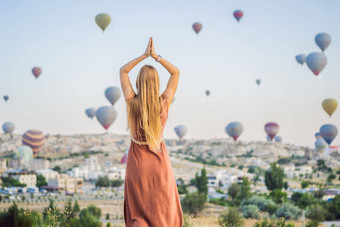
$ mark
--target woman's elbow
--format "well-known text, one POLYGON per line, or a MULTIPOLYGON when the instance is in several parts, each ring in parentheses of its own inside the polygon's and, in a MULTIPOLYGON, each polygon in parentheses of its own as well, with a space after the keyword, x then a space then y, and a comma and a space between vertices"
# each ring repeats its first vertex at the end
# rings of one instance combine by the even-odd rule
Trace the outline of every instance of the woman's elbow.
POLYGON ((179 76, 180 72, 180 71, 177 67, 172 74, 172 75, 176 75, 179 76))

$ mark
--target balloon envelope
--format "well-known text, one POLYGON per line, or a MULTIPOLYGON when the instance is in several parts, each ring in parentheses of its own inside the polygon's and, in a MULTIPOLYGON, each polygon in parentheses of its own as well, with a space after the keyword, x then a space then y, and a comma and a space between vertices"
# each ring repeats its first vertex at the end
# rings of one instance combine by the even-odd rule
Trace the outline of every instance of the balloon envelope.
POLYGON ((98 14, 95 18, 95 21, 97 24, 103 31, 104 32, 107 27, 110 23, 111 22, 111 18, 109 14, 104 13, 100 13, 102 14, 98 14))
POLYGON ((242 123, 238 122, 232 122, 228 124, 225 129, 225 132, 236 141, 238 138, 242 133, 244 128, 242 123))
POLYGON ((274 137, 275 137, 279 130, 279 125, 277 123, 273 122, 270 122, 266 124, 264 128, 265 130, 265 131, 270 138, 271 142, 272 141, 274 137))
POLYGON ((96 112, 96 117, 99 122, 106 130, 109 129, 109 128, 116 119, 117 117, 117 113, 113 106, 101 106, 96 112))
POLYGON ((243 16, 243 11, 239 10, 235 10, 233 14, 236 20, 239 22, 240 20, 243 16))
POLYGON ((295 58, 296 60, 299 64, 303 65, 306 59, 306 55, 304 54, 299 54, 298 56, 297 54, 295 58))
POLYGON ((187 130, 186 126, 182 125, 179 125, 175 127, 174 130, 177 135, 178 136, 181 141, 186 134, 187 132, 187 130))
POLYGON ((3 97, 6 102, 8 101, 9 97, 10 96, 6 95, 3 97))
POLYGON ((205 92, 208 97, 210 94, 210 90, 206 90, 206 92, 205 92))
POLYGON ((322 138, 320 132, 316 132, 315 135, 316 140, 317 139, 322 138))
POLYGON ((322 106, 326 113, 330 116, 334 113, 337 108, 338 104, 336 100, 331 98, 327 98, 329 99, 325 99, 322 103, 322 106))
POLYGON ((323 138, 318 138, 315 142, 315 150, 318 152, 323 152, 327 146, 327 144, 324 140, 323 138))
POLYGON ((15 125, 11 122, 5 122, 2 126, 2 128, 4 132, 5 133, 12 134, 15 128, 15 125))
POLYGON ((193 29, 197 34, 201 31, 202 27, 203 27, 201 23, 197 22, 192 25, 193 29))
POLYGON ((33 75, 37 78, 36 79, 39 77, 42 72, 42 69, 39 67, 34 67, 32 70, 33 75))
POLYGON ((323 70, 327 64, 327 58, 325 54, 323 53, 316 52, 309 54, 306 58, 306 62, 311 71, 317 76, 323 70))
POLYGON ((29 161, 33 160, 33 149, 32 151, 31 147, 23 145, 24 146, 20 146, 14 154, 14 159, 20 159, 22 158, 27 165, 29 161))
POLYGON ((121 95, 121 92, 119 88, 117 87, 108 87, 105 91, 105 95, 106 97, 113 106, 119 99, 121 95))
POLYGON ((282 140, 282 137, 280 136, 275 136, 275 142, 280 142, 281 144, 282 140))
POLYGON ((259 79, 256 80, 257 85, 260 85, 261 84, 261 80, 259 79))
POLYGON ((320 133, 323 139, 330 145, 334 139, 337 135, 338 131, 336 126, 331 124, 326 124, 320 127, 320 133))
POLYGON ((90 118, 93 119, 94 115, 95 117, 96 109, 94 108, 89 108, 85 110, 86 115, 90 118))
POLYGON ((331 36, 327 33, 320 33, 315 36, 315 41, 316 43, 323 52, 330 44, 331 42, 331 36))
POLYGON ((35 157, 37 154, 41 149, 45 143, 46 139, 44 135, 41 131, 37 130, 29 130, 25 132, 22 137, 22 141, 23 145, 25 145, 30 146, 33 151, 35 157))

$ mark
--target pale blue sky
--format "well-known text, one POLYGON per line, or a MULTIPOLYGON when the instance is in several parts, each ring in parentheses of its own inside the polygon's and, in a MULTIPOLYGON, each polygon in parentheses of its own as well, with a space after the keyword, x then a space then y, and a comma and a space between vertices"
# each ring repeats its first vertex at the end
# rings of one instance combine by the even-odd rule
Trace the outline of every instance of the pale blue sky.
MULTIPOLYGON (((0 4, 0 95, 9 94, 10 100, 6 103, 0 99, 0 124, 9 120, 16 124, 15 134, 34 128, 50 134, 99 133, 105 132, 97 121, 88 119, 83 111, 89 107, 98 107, 109 104, 103 95, 107 86, 119 86, 119 68, 128 61, 143 53, 149 36, 153 36, 157 53, 180 67, 181 75, 176 100, 172 106, 168 124, 165 131, 165 138, 176 138, 172 128, 179 124, 185 124, 188 128, 187 138, 202 138, 227 137, 223 129, 230 121, 242 121, 245 129, 239 140, 265 140, 264 123, 275 120, 280 126, 280 134, 285 142, 313 146, 315 133, 323 123, 332 123, 340 127, 340 110, 336 111, 331 120, 321 108, 322 99, 330 97, 340 100, 340 0, 280 0, 239 0, 235 1, 213 0, 64 0, 53 1, 33 0, 28 1, 2 0, 0 4), (315 77, 307 67, 298 65, 295 59, 295 54, 319 51, 313 39, 318 32, 328 32, 332 37, 332 43, 325 52, 328 58, 328 64, 319 78, 315 77), (95 15, 104 12, 110 14, 113 21, 103 34, 94 21, 95 15), (34 79, 30 69, 35 66, 42 66, 43 72, 38 80, 34 79), (231 14, 237 9, 243 9, 244 18, 238 24, 231 14), (192 30, 191 24, 198 21, 204 25, 198 37, 192 30), (258 77, 263 81, 259 88, 255 83, 258 77), (211 96, 206 98, 205 89, 211 89, 211 96)), ((109 131, 113 133, 126 133, 125 103, 122 98, 116 105, 118 118, 109 131)), ((170 75, 150 58, 137 67, 130 73, 134 85, 137 72, 143 63, 151 64, 158 68, 163 90, 170 75)), ((333 143, 340 144, 340 135, 333 143)))

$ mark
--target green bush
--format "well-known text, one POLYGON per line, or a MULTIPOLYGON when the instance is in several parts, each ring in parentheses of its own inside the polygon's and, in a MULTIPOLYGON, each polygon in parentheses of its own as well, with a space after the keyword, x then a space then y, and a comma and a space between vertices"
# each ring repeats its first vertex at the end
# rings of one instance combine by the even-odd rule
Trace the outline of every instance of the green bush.
POLYGON ((206 199, 206 195, 205 194, 201 194, 197 192, 193 192, 195 193, 188 194, 183 198, 181 202, 183 211, 192 214, 194 214, 195 217, 197 217, 197 214, 202 210, 203 210, 206 199))
POLYGON ((306 223, 306 227, 318 227, 319 225, 319 221, 315 220, 310 220, 310 221, 306 223))
POLYGON ((278 219, 274 220, 272 220, 267 217, 258 221, 254 224, 254 227, 287 227, 285 221, 285 219, 283 218, 278 219))
POLYGON ((252 218, 259 219, 260 217, 260 211, 258 207, 259 206, 253 205, 244 205, 246 206, 242 206, 242 212, 244 217, 247 218, 252 218))
POLYGON ((327 212, 322 206, 318 205, 312 205, 314 206, 309 206, 306 211, 306 217, 309 219, 313 220, 324 221, 326 216, 327 216, 327 212))
POLYGON ((242 227, 244 226, 244 222, 240 212, 236 211, 238 210, 234 208, 229 208, 229 210, 225 213, 220 215, 218 222, 220 226, 225 227, 242 227))
POLYGON ((284 205, 279 208, 276 212, 276 216, 280 218, 281 217, 286 219, 287 220, 297 220, 300 216, 300 209, 292 204, 288 203, 285 203, 284 205))
POLYGON ((270 214, 271 214, 275 213, 278 207, 277 206, 271 199, 267 199, 263 197, 255 196, 252 197, 246 200, 243 200, 241 204, 242 207, 248 205, 254 205, 258 207, 261 212, 266 212, 270 214))

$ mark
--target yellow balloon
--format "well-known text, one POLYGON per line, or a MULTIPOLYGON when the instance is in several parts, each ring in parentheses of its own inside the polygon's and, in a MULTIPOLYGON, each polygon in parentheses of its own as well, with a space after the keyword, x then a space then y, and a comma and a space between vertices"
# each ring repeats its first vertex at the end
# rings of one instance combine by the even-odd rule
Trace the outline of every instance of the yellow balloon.
POLYGON ((104 31, 109 24, 110 24, 111 20, 111 19, 110 15, 105 13, 100 13, 102 14, 98 14, 95 18, 95 20, 97 24, 103 31, 104 33, 104 31))
POLYGON ((331 116, 335 111, 337 108, 338 104, 336 100, 331 98, 327 98, 329 99, 326 99, 322 102, 322 106, 325 111, 326 112, 331 116))

